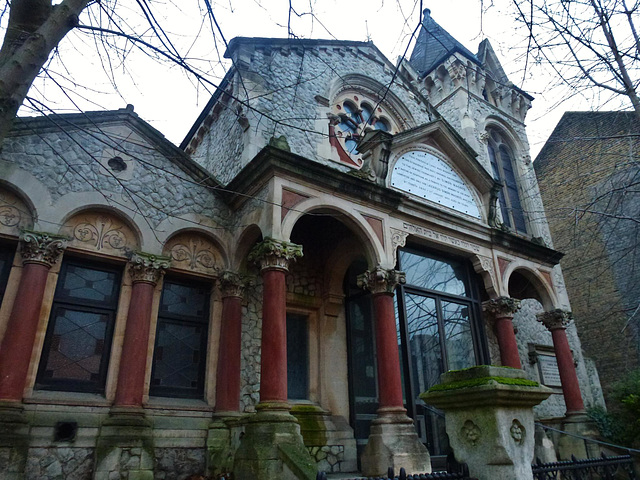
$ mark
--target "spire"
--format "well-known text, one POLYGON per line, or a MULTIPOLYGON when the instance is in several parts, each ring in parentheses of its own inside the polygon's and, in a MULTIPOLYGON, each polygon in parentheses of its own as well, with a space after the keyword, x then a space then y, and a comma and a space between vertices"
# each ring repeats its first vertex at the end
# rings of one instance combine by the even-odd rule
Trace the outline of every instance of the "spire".
POLYGON ((412 66, 423 76, 427 74, 454 52, 458 52, 476 64, 480 64, 478 58, 434 21, 430 14, 430 9, 426 8, 423 12, 422 28, 421 28, 415 45, 409 61, 412 66))

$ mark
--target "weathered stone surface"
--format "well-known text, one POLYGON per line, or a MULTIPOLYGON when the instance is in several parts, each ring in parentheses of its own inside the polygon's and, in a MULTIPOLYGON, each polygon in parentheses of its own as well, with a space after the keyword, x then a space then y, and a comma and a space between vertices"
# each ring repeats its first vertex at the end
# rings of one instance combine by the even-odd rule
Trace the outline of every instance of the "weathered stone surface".
POLYGON ((155 448, 155 457, 156 465, 154 469, 154 478, 166 480, 183 480, 194 474, 204 474, 206 467, 206 453, 205 449, 171 448, 155 448))
POLYGON ((52 447, 48 448, 33 448, 29 449, 29 455, 24 478, 36 480, 91 480, 94 467, 94 449, 86 448, 60 447, 61 448, 52 447))

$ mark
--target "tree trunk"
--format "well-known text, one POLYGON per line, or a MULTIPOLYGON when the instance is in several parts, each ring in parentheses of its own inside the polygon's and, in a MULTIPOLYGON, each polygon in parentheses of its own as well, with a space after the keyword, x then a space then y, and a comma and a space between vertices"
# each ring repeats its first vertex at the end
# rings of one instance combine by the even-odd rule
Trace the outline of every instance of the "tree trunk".
POLYGON ((90 0, 66 0, 52 8, 50 0, 14 0, 11 4, 11 11, 7 30, 0 53, 0 148, 13 123, 18 110, 24 101, 31 86, 52 51, 72 28, 76 25, 78 16, 90 0))

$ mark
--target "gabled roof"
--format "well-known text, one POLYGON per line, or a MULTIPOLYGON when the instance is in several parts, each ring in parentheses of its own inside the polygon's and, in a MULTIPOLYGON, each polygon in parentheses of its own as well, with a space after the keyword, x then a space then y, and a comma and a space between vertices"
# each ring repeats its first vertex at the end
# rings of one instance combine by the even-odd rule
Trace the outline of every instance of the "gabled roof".
POLYGON ((419 35, 409 61, 413 68, 419 72, 421 76, 425 76, 445 59, 456 51, 473 62, 480 65, 479 59, 431 18, 430 9, 425 9, 422 25, 419 35))

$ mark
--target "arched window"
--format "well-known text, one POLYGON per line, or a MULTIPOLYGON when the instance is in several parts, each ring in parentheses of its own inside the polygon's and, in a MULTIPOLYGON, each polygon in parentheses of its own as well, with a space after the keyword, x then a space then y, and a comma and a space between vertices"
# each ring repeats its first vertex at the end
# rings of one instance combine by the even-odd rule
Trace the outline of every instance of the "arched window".
POLYGON ((503 187, 499 193, 499 203, 504 224, 509 228, 523 234, 527 234, 527 228, 525 215, 520 198, 518 186, 516 180, 514 158, 513 152, 503 136, 497 130, 489 129, 488 152, 494 178, 503 184, 503 187))

